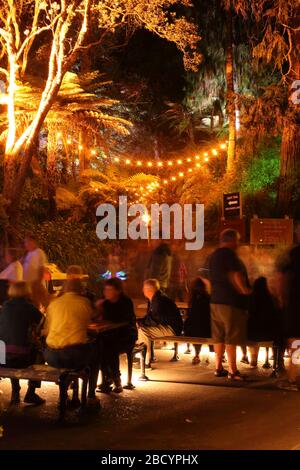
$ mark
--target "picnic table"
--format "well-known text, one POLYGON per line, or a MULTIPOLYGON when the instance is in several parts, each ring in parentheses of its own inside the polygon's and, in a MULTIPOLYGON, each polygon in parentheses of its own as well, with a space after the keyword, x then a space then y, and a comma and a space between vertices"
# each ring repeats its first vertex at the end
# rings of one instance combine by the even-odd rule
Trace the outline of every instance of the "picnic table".
POLYGON ((99 321, 90 323, 88 326, 88 332, 95 332, 96 334, 100 334, 109 331, 117 329, 123 327, 127 325, 127 322, 120 322, 116 323, 109 321, 105 320, 101 320, 99 321))

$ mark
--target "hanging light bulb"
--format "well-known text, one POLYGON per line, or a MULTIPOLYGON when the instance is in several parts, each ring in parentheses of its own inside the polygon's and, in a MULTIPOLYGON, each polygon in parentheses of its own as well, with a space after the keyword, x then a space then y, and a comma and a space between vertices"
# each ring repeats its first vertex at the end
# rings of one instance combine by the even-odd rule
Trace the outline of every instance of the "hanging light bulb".
POLYGON ((148 161, 150 162, 147 163, 148 167, 152 167, 152 162, 148 161))
POLYGON ((137 161, 137 165, 140 166, 142 165, 142 163, 139 159, 139 161, 137 161))
POLYGON ((218 153, 216 149, 212 149, 213 156, 214 155, 218 155, 218 153))
POLYGON ((83 150, 83 146, 81 145, 79 145, 78 148, 79 150, 83 150))
POLYGON ((128 165, 132 162, 128 159, 126 159, 125 163, 128 165))
POLYGON ((95 149, 92 149, 91 152, 92 155, 96 155, 96 153, 97 153, 95 149))
POLYGON ((119 162, 121 160, 117 157, 115 157, 114 160, 115 162, 119 162))
POLYGON ((172 166, 173 164, 173 162, 172 161, 168 161, 168 166, 172 166))

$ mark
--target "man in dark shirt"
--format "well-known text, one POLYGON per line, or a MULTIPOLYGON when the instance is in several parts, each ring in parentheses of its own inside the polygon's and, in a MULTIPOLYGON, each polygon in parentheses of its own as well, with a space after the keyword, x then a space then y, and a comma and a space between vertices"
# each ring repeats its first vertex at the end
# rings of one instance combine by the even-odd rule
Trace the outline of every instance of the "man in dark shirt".
POLYGON ((103 382, 99 386, 98 391, 107 393, 111 391, 111 382, 115 383, 112 392, 119 393, 123 391, 121 381, 121 377, 119 361, 119 355, 134 348, 137 337, 136 317, 135 316, 133 302, 123 291, 122 281, 117 278, 111 278, 105 282, 104 291, 105 300, 101 303, 102 315, 102 319, 115 323, 127 323, 122 327, 102 334, 102 344, 103 348, 102 355, 102 372, 103 382))
POLYGON ((150 368, 151 352, 151 342, 155 340, 155 338, 162 336, 169 336, 180 335, 183 328, 183 324, 179 309, 173 301, 162 292, 161 292, 158 280, 154 279, 149 279, 144 282, 143 291, 145 296, 148 300, 148 308, 146 316, 139 322, 139 341, 145 343, 147 347, 146 360, 146 366, 150 368))
POLYGON ((243 379, 237 368, 236 363, 236 345, 242 345, 246 342, 247 322, 247 296, 251 293, 246 268, 236 253, 239 240, 239 234, 235 230, 227 229, 222 232, 220 239, 220 246, 211 256, 209 262, 209 275, 212 287, 211 298, 211 316, 212 336, 215 344, 216 362, 216 368, 215 375, 220 377, 228 375, 229 378, 237 380, 243 379), (228 358, 229 372, 224 370, 222 364, 222 358, 225 348, 227 353, 228 358))

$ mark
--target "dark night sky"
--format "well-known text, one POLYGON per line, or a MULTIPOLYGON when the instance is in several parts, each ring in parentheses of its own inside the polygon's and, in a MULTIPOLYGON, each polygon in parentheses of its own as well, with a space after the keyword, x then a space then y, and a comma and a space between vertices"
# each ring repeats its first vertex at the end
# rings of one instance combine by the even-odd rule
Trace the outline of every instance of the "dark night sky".
POLYGON ((181 54, 176 47, 176 46, 146 31, 142 30, 136 32, 120 55, 119 71, 125 78, 127 74, 133 74, 147 80, 151 86, 155 94, 163 100, 168 100, 181 101, 184 95, 183 89, 185 84, 183 63, 181 54))

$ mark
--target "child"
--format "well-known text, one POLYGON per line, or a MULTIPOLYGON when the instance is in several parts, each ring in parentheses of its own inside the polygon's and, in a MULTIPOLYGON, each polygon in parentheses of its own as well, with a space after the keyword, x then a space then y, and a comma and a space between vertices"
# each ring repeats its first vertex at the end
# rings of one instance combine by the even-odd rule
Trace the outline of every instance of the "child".
MULTIPOLYGON (((252 295, 250 297, 248 329, 248 339, 255 342, 264 341, 270 341, 275 340, 277 335, 278 313, 276 307, 275 300, 268 289, 267 280, 265 277, 260 277, 254 282, 252 295)), ((250 365, 252 367, 257 367, 257 362, 259 350, 259 346, 254 346, 250 348, 250 354, 251 358, 250 365)))
MULTIPOLYGON (((210 297, 207 291, 206 285, 202 279, 199 277, 192 282, 190 293, 189 306, 186 320, 184 326, 184 334, 187 336, 198 336, 204 338, 211 338, 210 313, 210 297)), ((194 365, 200 363, 200 359, 199 355, 201 350, 201 344, 194 344, 195 356, 192 361, 194 365)))

